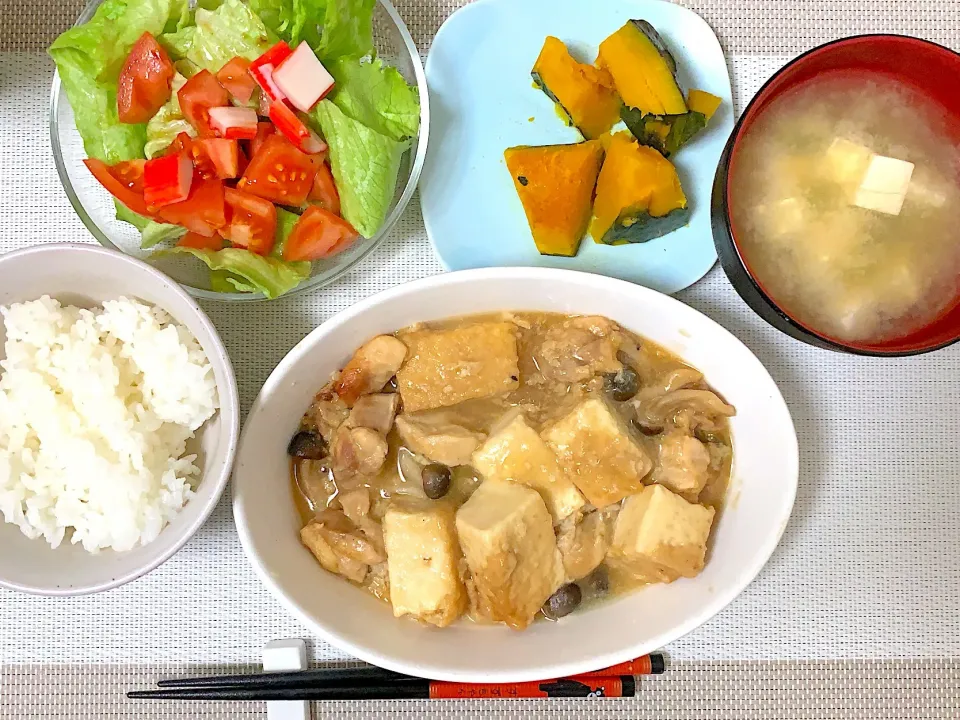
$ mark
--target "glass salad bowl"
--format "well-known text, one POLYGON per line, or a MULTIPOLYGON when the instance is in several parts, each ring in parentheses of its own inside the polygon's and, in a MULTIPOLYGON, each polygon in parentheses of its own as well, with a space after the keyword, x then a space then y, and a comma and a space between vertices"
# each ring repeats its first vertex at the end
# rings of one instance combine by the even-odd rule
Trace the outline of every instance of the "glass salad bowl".
MULTIPOLYGON (((265 299, 261 293, 237 292, 218 292, 211 287, 210 272, 205 264, 188 255, 156 253, 156 248, 142 249, 140 232, 130 224, 117 220, 112 197, 94 178, 82 162, 87 156, 74 121, 73 111, 61 83, 59 73, 55 72, 51 92, 50 125, 53 154, 58 173, 68 198, 86 227, 102 246, 142 259, 168 275, 197 298, 226 301, 261 301, 265 299)), ((420 101, 420 122, 418 134, 410 140, 401 160, 396 188, 382 225, 373 237, 359 239, 347 250, 327 259, 315 261, 310 276, 285 296, 317 289, 333 282, 370 254, 393 229, 414 194, 424 161, 429 124, 428 92, 420 55, 404 22, 390 0, 379 0, 373 15, 373 36, 378 56, 386 64, 395 67, 409 84, 417 88, 420 101)), ((85 23, 93 17, 102 0, 92 0, 77 20, 77 25, 85 23)))

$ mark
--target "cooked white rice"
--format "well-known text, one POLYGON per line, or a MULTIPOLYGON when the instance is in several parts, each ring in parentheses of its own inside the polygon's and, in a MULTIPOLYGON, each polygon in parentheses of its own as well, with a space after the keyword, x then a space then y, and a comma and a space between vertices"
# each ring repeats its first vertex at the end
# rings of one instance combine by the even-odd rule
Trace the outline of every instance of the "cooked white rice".
POLYGON ((122 552, 152 541, 189 501, 199 474, 194 455, 185 455, 186 443, 219 406, 212 367, 195 337, 163 311, 125 298, 104 302, 102 309, 80 309, 45 298, 0 308, 6 331, 5 358, 0 364, 0 509, 7 523, 14 523, 30 538, 42 537, 56 548, 72 528, 71 541, 92 552, 107 548, 122 552))

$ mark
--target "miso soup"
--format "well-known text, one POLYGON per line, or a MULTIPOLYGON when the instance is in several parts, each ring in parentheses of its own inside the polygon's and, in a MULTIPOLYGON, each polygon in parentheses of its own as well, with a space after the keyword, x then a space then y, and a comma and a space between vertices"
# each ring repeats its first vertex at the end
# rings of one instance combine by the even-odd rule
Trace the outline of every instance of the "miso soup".
POLYGON ((817 332, 841 341, 871 343, 902 337, 932 322, 955 303, 960 267, 960 188, 957 183, 960 160, 956 139, 949 134, 945 112, 931 100, 888 78, 861 75, 812 81, 773 101, 742 138, 730 175, 731 216, 738 244, 750 270, 773 300, 792 317, 817 332))

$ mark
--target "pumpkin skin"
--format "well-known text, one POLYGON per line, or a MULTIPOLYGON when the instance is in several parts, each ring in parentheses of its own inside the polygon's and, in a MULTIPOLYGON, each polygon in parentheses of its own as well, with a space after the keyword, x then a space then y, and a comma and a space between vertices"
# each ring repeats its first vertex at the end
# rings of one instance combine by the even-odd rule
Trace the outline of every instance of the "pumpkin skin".
POLYGON ((706 126, 707 118, 700 112, 690 111, 680 115, 643 115, 635 108, 622 107, 621 116, 628 129, 641 144, 654 148, 667 158, 675 153, 706 126))
POLYGON ((650 24, 642 20, 630 20, 600 44, 598 65, 609 72, 619 95, 625 105, 636 108, 643 114, 664 115, 683 115, 688 109, 676 77, 676 63, 659 34, 650 24))
POLYGON ((690 90, 687 97, 688 112, 680 115, 645 115, 638 109, 625 106, 621 108, 621 117, 628 128, 640 143, 655 148, 667 157, 675 153, 696 135, 703 130, 722 102, 721 98, 701 90, 690 90))
POLYGON ((535 243, 540 254, 575 257, 590 220, 593 193, 604 155, 603 145, 598 141, 594 140, 570 145, 533 146, 519 146, 506 149, 504 156, 526 216, 535 243))
POLYGON ((594 217, 590 230, 595 242, 605 244, 642 243, 676 230, 689 222, 690 212, 675 167, 655 149, 642 145, 628 133, 620 132, 611 137, 602 168, 597 181, 594 217))
POLYGON ((613 82, 608 73, 595 67, 577 62, 570 54, 564 43, 556 37, 548 36, 534 65, 531 73, 534 83, 550 97, 562 110, 572 125, 578 128, 585 138, 594 139, 606 132, 619 120, 620 101, 613 86, 613 82))

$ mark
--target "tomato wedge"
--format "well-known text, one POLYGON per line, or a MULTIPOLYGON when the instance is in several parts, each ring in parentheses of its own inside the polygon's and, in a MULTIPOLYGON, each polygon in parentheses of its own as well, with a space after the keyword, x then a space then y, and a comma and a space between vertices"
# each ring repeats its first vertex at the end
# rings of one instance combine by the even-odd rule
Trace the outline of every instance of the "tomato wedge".
POLYGON ((87 157, 83 162, 100 184, 115 198, 130 210, 138 214, 149 217, 151 214, 147 207, 142 193, 134 191, 112 174, 110 166, 99 160, 87 157))
POLYGON ((223 183, 217 179, 198 179, 194 180, 190 195, 187 200, 162 207, 157 211, 157 215, 166 222, 179 225, 206 237, 210 237, 226 224, 226 213, 223 183))
POLYGON ((245 105, 250 102, 257 87, 256 82, 249 73, 250 63, 247 59, 238 56, 234 58, 221 68, 216 77, 219 82, 236 100, 245 105))
POLYGON ((315 177, 313 186, 308 196, 308 200, 315 202, 321 207, 336 215, 341 215, 341 210, 340 199, 330 167, 326 163, 322 163, 315 177))
POLYGON ((314 133, 304 123, 289 106, 282 102, 274 102, 270 108, 270 118, 274 123, 278 131, 286 137, 299 149, 304 153, 313 154, 323 153, 328 149, 327 145, 314 133))
POLYGON ((168 148, 165 153, 167 155, 183 152, 190 152, 195 139, 185 132, 180 132, 168 148))
POLYGON ((230 221, 219 233, 234 244, 257 254, 264 255, 268 254, 274 246, 277 221, 276 207, 271 202, 239 190, 225 188, 225 200, 230 210, 230 221))
POLYGON ((155 158, 145 163, 144 172, 144 198, 149 208, 156 208, 181 202, 188 198, 193 179, 193 163, 187 153, 183 152, 155 158))
POLYGON ((303 153, 295 147, 285 138, 279 135, 272 135, 266 139, 252 158, 237 187, 240 189, 275 203, 294 207, 303 205, 312 186, 318 166, 312 157, 303 153))
POLYGON ((210 237, 206 237, 194 232, 188 232, 177 242, 177 246, 205 250, 217 251, 223 249, 225 243, 222 237, 216 234, 210 237))
POLYGON ((193 142, 192 155, 199 170, 207 176, 215 176, 221 179, 229 179, 236 178, 240 173, 240 151, 236 140, 221 138, 205 138, 193 142))
POLYGON ((110 167, 109 170, 112 175, 128 189, 138 194, 142 194, 144 190, 144 168, 146 161, 142 159, 133 159, 135 160, 122 161, 110 167))
POLYGON ((250 157, 254 156, 262 145, 266 138, 277 133, 275 127, 271 122, 262 121, 258 123, 257 133, 254 139, 249 141, 249 151, 250 157))
POLYGON ((283 252, 283 259, 289 261, 312 261, 332 256, 344 250, 359 238, 359 233, 345 220, 318 206, 310 206, 296 223, 287 240, 283 252))
POLYGON ((178 92, 178 98, 183 115, 202 137, 214 137, 216 133, 210 122, 209 110, 214 107, 226 107, 229 103, 229 97, 227 92, 219 83, 212 73, 206 70, 202 70, 190 78, 178 92))
POLYGON ((133 46, 121 70, 118 81, 117 96, 118 117, 121 122, 134 124, 147 122, 167 101, 171 95, 171 83, 176 71, 168 55, 149 32, 144 32, 133 46))

